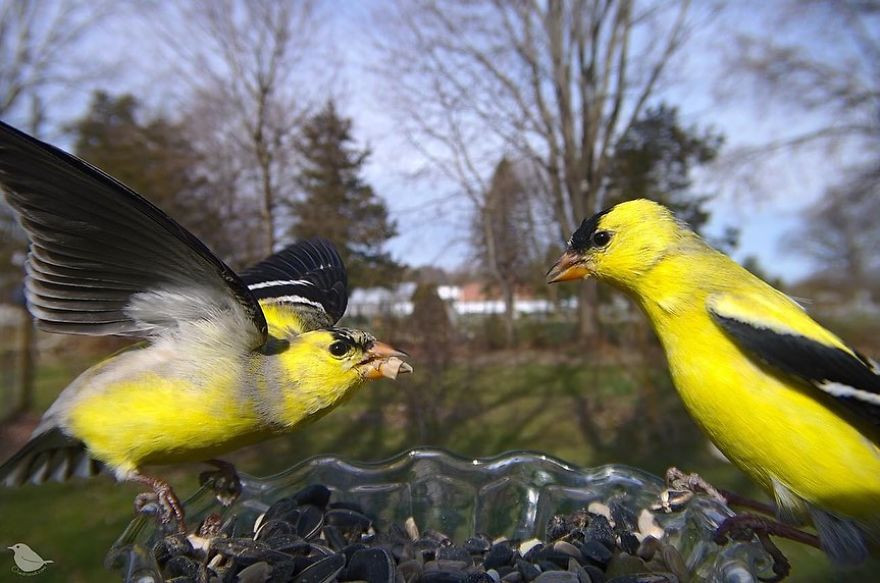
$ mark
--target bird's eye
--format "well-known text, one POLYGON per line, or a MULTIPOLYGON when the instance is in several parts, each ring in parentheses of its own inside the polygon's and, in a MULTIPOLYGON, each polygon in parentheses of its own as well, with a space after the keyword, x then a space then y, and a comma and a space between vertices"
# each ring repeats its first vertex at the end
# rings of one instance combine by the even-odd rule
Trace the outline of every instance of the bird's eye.
POLYGON ((594 246, 599 247, 603 247, 609 243, 611 238, 611 233, 607 231, 597 231, 592 235, 591 240, 594 246))
POLYGON ((330 346, 329 350, 332 355, 336 357, 342 357, 349 351, 351 347, 349 343, 341 340, 333 342, 330 346))

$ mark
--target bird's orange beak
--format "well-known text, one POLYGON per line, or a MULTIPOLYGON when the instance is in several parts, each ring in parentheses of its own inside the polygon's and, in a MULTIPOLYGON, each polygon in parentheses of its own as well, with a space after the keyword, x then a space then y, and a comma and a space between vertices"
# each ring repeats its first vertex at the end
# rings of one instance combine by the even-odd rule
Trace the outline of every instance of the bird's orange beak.
POLYGON ((375 340, 370 348, 366 353, 365 357, 357 366, 362 370, 364 378, 369 379, 389 378, 394 379, 399 375, 413 372, 412 366, 402 360, 409 356, 404 352, 396 349, 387 344, 375 340))
POLYGON ((546 280, 548 284, 577 279, 584 279, 590 276, 590 272, 584 263, 583 259, 570 249, 565 251, 547 273, 546 280))

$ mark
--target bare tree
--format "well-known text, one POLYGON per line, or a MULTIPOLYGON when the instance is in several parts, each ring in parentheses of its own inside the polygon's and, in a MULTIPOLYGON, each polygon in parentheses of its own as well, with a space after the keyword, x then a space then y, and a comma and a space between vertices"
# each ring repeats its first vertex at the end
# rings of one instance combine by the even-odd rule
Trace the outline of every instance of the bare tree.
POLYGON ((876 219, 880 211, 880 195, 877 185, 880 180, 880 0, 788 0, 761 7, 767 11, 764 19, 775 27, 772 35, 741 34, 729 61, 739 85, 753 91, 763 104, 777 104, 798 117, 792 130, 779 139, 744 147, 732 153, 733 167, 754 176, 757 164, 778 162, 774 154, 812 147, 823 151, 830 148, 842 149, 847 155, 847 166, 831 170, 837 172, 821 198, 804 211, 804 226, 789 234, 787 248, 811 258, 824 277, 847 282, 848 289, 865 289, 878 275, 877 252, 880 248, 876 219))
POLYGON ((880 231, 877 227, 877 219, 880 215, 880 164, 856 171, 848 179, 829 190, 825 197, 806 211, 803 226, 788 238, 787 243, 789 248, 813 260, 827 280, 846 281, 845 290, 866 290, 880 283, 880 231))
POLYGON ((211 110, 224 113, 214 117, 215 124, 208 129, 202 121, 200 129, 209 131, 201 137, 209 148, 226 142, 237 145, 226 162, 241 169, 235 173, 240 188, 254 196, 265 233, 263 253, 271 252, 275 248, 278 202, 294 197, 292 176, 293 142, 296 132, 309 110, 309 99, 300 80, 319 27, 313 0, 256 0, 245 2, 222 0, 207 2, 181 0, 170 7, 159 5, 162 14, 160 36, 173 53, 202 111, 211 110))
MULTIPOLYGON (((398 2, 392 14, 382 14, 380 46, 385 55, 386 74, 403 126, 423 155, 457 185, 478 207, 500 150, 536 164, 542 170, 540 195, 552 218, 557 241, 565 241, 580 221, 601 207, 615 141, 632 125, 657 90, 669 63, 683 48, 698 16, 691 13, 689 1, 637 2, 630 0, 518 1, 419 0, 398 2)), ((585 286, 581 299, 581 333, 593 334, 592 286, 585 286)))
POLYGON ((29 133, 39 135, 47 118, 49 93, 62 88, 69 93, 72 85, 93 79, 102 72, 95 59, 75 60, 74 54, 84 37, 95 29, 108 12, 108 5, 104 2, 91 2, 79 0, 0 0, 0 117, 7 119, 13 116, 25 124, 29 133))
MULTIPOLYGON (((109 13, 107 2, 92 2, 80 0, 0 0, 0 119, 23 128, 33 135, 42 135, 50 113, 53 97, 63 90, 68 100, 72 91, 104 73, 104 65, 95 59, 78 58, 82 41, 109 13)), ((0 290, 5 298, 21 284, 23 259, 27 246, 26 236, 19 227, 10 208, 0 203, 0 290)))
POLYGON ((855 152, 869 153, 876 161, 880 145, 880 0, 788 0, 775 3, 761 3, 762 20, 772 26, 773 34, 763 31, 752 34, 740 33, 728 59, 726 92, 739 96, 744 88, 764 106, 775 103, 798 116, 790 131, 782 137, 769 142, 746 146, 730 152, 727 158, 736 171, 738 162, 749 175, 755 172, 754 163, 772 159, 772 153, 808 146, 838 146, 848 142, 855 152))

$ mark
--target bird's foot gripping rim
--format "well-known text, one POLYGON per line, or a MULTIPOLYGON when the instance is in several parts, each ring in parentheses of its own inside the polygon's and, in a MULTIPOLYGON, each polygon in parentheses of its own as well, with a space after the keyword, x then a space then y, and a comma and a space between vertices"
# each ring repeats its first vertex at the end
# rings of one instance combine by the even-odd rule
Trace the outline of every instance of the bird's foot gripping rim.
POLYGON ((739 514, 727 518, 719 527, 714 536, 714 541, 718 544, 725 544, 728 539, 748 541, 756 536, 765 550, 773 559, 773 567, 774 577, 760 579, 772 583, 780 581, 789 575, 791 566, 788 560, 770 538, 771 535, 782 537, 821 549, 818 537, 812 534, 782 523, 770 518, 751 514, 739 514))
POLYGON ((235 468, 231 463, 215 459, 205 461, 207 463, 213 465, 218 468, 217 470, 202 472, 199 477, 200 485, 206 485, 214 491, 217 499, 223 506, 227 507, 234 503, 241 493, 242 487, 240 479, 235 468))
POLYGON ((156 516, 159 523, 164 528, 174 524, 178 532, 183 533, 187 532, 183 507, 170 485, 166 481, 137 474, 130 479, 149 486, 153 492, 140 493, 135 499, 135 512, 156 516))
POLYGON ((665 477, 667 488, 661 496, 661 502, 659 509, 670 511, 676 499, 676 495, 687 501, 693 494, 702 493, 728 506, 734 506, 745 508, 771 516, 775 516, 777 508, 773 505, 758 501, 727 490, 716 488, 696 473, 686 473, 674 467, 670 467, 666 472, 665 477))

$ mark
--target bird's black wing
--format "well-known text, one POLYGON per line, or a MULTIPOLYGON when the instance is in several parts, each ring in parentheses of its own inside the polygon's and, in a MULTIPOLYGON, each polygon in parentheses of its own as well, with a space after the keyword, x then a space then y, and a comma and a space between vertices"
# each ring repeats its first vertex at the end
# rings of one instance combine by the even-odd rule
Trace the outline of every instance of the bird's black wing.
POLYGON ((0 122, 0 186, 32 242, 27 262, 26 294, 29 308, 41 328, 54 332, 99 335, 153 336, 177 330, 184 322, 217 319, 228 323, 245 345, 254 349, 266 342, 267 326, 260 307, 240 278, 198 239, 141 196, 88 163, 0 122))
POLYGON ((298 242, 271 256, 241 273, 241 277, 253 295, 263 304, 277 304, 288 308, 299 321, 298 331, 303 332, 332 326, 340 319, 346 310, 348 298, 346 270, 334 244, 322 239, 313 239, 298 242))
POLYGON ((711 318, 745 353, 763 364, 812 386, 831 398, 846 410, 880 427, 880 373, 874 363, 845 345, 836 337, 814 322, 792 302, 792 311, 773 309, 753 297, 737 301, 728 296, 711 298, 708 305, 711 318), (790 322, 785 322, 785 316, 789 316, 790 322))

